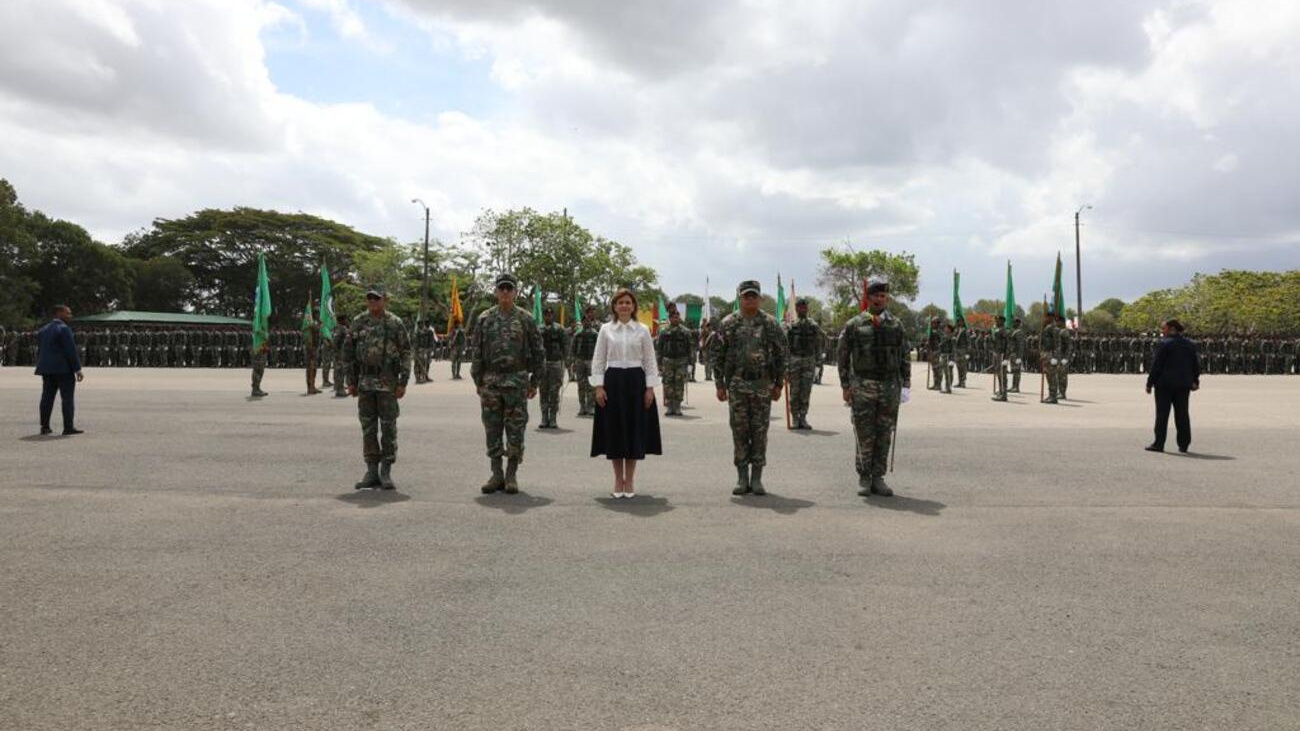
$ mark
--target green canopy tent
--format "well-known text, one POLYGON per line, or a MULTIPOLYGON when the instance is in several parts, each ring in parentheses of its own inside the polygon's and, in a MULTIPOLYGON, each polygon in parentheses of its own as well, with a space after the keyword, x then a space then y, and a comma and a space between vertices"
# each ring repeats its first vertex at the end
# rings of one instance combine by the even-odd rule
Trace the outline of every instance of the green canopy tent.
POLYGON ((251 321, 242 319, 222 316, 184 313, 147 312, 141 311, 118 311, 85 316, 76 316, 72 324, 125 325, 188 325, 208 326, 213 325, 251 327, 251 321))

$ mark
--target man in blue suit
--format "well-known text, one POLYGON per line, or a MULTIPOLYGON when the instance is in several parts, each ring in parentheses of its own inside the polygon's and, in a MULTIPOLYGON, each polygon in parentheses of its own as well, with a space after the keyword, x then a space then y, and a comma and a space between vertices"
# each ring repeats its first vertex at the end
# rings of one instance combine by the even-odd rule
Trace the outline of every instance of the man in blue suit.
POLYGON ((1155 441, 1144 449, 1148 451, 1162 452, 1166 438, 1169 413, 1172 406, 1175 418, 1177 446, 1180 452, 1188 452, 1191 436, 1188 407, 1190 392, 1199 389, 1200 368, 1196 345, 1183 336, 1184 328, 1178 320, 1170 319, 1161 325, 1162 340, 1158 344, 1146 383, 1146 392, 1150 395, 1154 389, 1156 405, 1155 441))
POLYGON ((74 426, 74 392, 76 383, 83 380, 82 366, 76 348, 72 331, 68 324, 72 319, 72 311, 65 305, 56 305, 52 310, 53 319, 36 334, 39 348, 35 373, 43 377, 43 389, 40 405, 41 435, 51 434, 50 419, 56 394, 61 397, 64 436, 84 433, 74 426))

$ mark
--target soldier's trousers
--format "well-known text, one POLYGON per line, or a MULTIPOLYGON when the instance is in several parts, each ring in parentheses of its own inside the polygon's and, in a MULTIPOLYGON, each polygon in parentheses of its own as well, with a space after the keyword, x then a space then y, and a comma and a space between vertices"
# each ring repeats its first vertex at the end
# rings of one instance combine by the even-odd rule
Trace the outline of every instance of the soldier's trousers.
POLYGON ((589 360, 578 359, 573 366, 574 377, 577 384, 579 403, 579 415, 594 413, 594 387, 590 385, 591 364, 589 360))
POLYGON ((320 368, 322 385, 328 387, 333 385, 331 377, 331 373, 334 363, 334 358, 332 350, 322 349, 320 359, 320 368))
POLYGON ((414 373, 417 382, 423 382, 427 380, 428 375, 429 350, 421 348, 416 350, 413 361, 414 373))
POLYGON ((734 451, 733 463, 737 466, 748 465, 762 467, 766 465, 766 450, 771 408, 771 383, 767 381, 750 381, 732 378, 727 392, 734 451))
POLYGON ((1004 396, 1007 392, 1007 362, 999 356, 994 356, 993 371, 995 377, 994 390, 995 396, 1004 396))
POLYGON ((1023 369, 1023 359, 1014 357, 1010 359, 1010 370, 1012 378, 1012 382, 1011 389, 1019 392, 1021 376, 1023 369))
POLYGON ((937 352, 930 355, 930 366, 932 378, 932 382, 930 388, 934 390, 943 390, 944 375, 948 371, 947 362, 947 356, 937 352))
POLYGON ((262 355, 253 356, 252 363, 252 373, 251 384, 253 392, 259 391, 266 365, 266 357, 262 355))
POLYGON ((791 357, 786 374, 789 380, 789 402, 792 418, 796 424, 802 421, 808 413, 811 393, 817 370, 817 359, 813 357, 791 357))
POLYGON ((362 428, 363 448, 363 455, 367 463, 378 462, 395 462, 397 450, 397 419, 400 414, 398 402, 394 394, 388 391, 359 391, 358 396, 358 413, 362 428))
POLYGON ((856 441, 855 466, 859 476, 882 477, 887 471, 889 453, 899 409, 901 384, 896 381, 859 380, 853 384, 851 411, 856 441))
POLYGON ((543 370, 540 389, 540 406, 544 421, 548 420, 558 413, 561 389, 564 382, 564 373, 565 369, 563 361, 546 361, 543 370))
POLYGON ((964 387, 966 382, 968 366, 970 357, 968 353, 962 352, 958 352, 955 357, 958 385, 964 387))
POLYGON ((671 408, 681 404, 684 399, 686 386, 689 370, 689 364, 686 359, 678 358, 664 358, 662 362, 661 374, 664 392, 664 398, 665 406, 671 408))
POLYGON ((456 379, 461 379, 461 369, 462 359, 459 354, 454 354, 451 358, 452 377, 456 379))
POLYGON ((1063 362, 1058 367, 1058 385, 1060 396, 1064 397, 1068 387, 1069 373, 1069 365, 1063 362))
POLYGON ((1050 359, 1044 364, 1044 373, 1048 398, 1054 399, 1059 397, 1060 389, 1059 377, 1060 369, 1059 363, 1054 365, 1050 359))
POLYGON ((346 394, 346 386, 345 367, 341 351, 335 353, 334 366, 335 371, 334 376, 334 391, 336 396, 342 396, 346 394))
POLYGON ((494 458, 504 456, 521 462, 524 452, 524 439, 528 416, 526 384, 496 383, 485 383, 480 390, 481 416, 486 435, 487 457, 494 458))

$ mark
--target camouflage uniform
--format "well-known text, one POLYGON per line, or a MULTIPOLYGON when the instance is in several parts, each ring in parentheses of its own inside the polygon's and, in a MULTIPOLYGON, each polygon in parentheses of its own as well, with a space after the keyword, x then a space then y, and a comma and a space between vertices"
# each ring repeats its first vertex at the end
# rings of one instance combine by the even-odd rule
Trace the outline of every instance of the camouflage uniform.
POLYGON ((1060 339, 1059 348, 1058 378, 1059 398, 1063 400, 1066 399, 1066 392, 1068 387, 1069 365, 1076 357, 1075 334, 1062 324, 1057 328, 1060 339))
POLYGON ((377 486, 375 482, 382 482, 397 454, 397 435, 396 422, 400 414, 396 391, 407 386, 410 375, 412 350, 409 335, 400 318, 388 311, 377 318, 366 311, 353 318, 344 347, 348 388, 356 390, 363 441, 363 454, 369 470, 358 487, 377 486), (383 465, 377 479, 372 478, 376 464, 382 461, 383 465))
POLYGON ((685 397, 686 382, 688 378, 692 335, 689 329, 679 321, 675 324, 670 324, 660 329, 656 342, 658 364, 663 384, 666 415, 681 415, 681 405, 685 397))
POLYGON ((789 390, 789 403, 794 429, 811 429, 806 420, 810 404, 811 391, 822 356, 824 345, 824 335, 819 325, 804 314, 789 326, 786 332, 789 355, 787 374, 789 390))
POLYGON ((838 372, 842 386, 851 398, 851 410, 856 440, 855 467, 859 476, 860 494, 893 494, 882 481, 888 467, 888 459, 901 398, 901 389, 910 389, 910 348, 902 322, 885 310, 875 314, 868 310, 850 319, 841 333, 837 356, 838 372))
POLYGON ((968 368, 970 364, 971 338, 970 330, 965 326, 964 322, 958 322, 955 331, 952 336, 953 340, 953 360, 956 364, 957 378, 957 387, 965 389, 968 368))
MULTIPOLYGON (((773 388, 779 384, 785 372, 787 356, 786 338, 772 315, 760 311, 749 318, 739 311, 728 315, 719 326, 713 350, 714 372, 717 388, 727 398, 733 439, 733 464, 737 467, 739 480, 733 494, 762 493, 761 475, 766 463, 766 452, 773 388)), ((748 281, 741 284, 742 290, 758 291, 757 282, 748 281)))
POLYGON ((429 365, 434 342, 433 331, 427 326, 417 325, 415 331, 415 346, 414 367, 416 383, 424 383, 430 380, 429 375, 429 365))
POLYGON ((302 329, 302 343, 307 389, 307 394, 316 394, 321 392, 316 388, 317 366, 317 358, 320 346, 321 330, 320 323, 313 317, 308 325, 302 329))
POLYGON ((540 331, 545 361, 540 387, 540 399, 541 421, 539 428, 549 429, 558 427, 556 420, 559 408, 561 389, 564 383, 565 365, 568 349, 568 335, 566 329, 554 322, 541 325, 540 331))
POLYGON ((1010 333, 1009 342, 1009 357, 1012 382, 1010 392, 1019 393, 1021 376, 1023 369, 1023 364, 1026 357, 1026 340, 1024 330, 1020 324, 1016 324, 1010 333))
POLYGON ((575 333, 571 340, 571 348, 574 377, 578 387, 579 408, 577 416, 594 415, 594 387, 590 384, 591 364, 597 342, 600 325, 592 319, 585 322, 580 330, 575 333))
POLYGON ((1044 324, 1039 337, 1039 355, 1047 386, 1047 396, 1044 403, 1057 403, 1059 394, 1059 366, 1061 342, 1060 330, 1053 324, 1049 322, 1044 324))
POLYGON ((530 313, 516 306, 504 312, 498 307, 491 307, 479 316, 472 333, 470 347, 471 375, 480 396, 481 416, 486 438, 487 456, 492 460, 493 478, 483 486, 484 493, 510 486, 499 471, 503 455, 508 459, 511 480, 524 455, 525 428, 528 420, 528 390, 538 388, 545 361, 541 334, 530 313))
POLYGON ((457 323, 448 339, 449 345, 452 374, 453 380, 462 380, 461 369, 464 356, 464 352, 466 344, 466 337, 463 327, 457 323))
POLYGON ((334 329, 332 351, 335 371, 333 384, 335 397, 342 397, 346 395, 347 352, 346 345, 349 332, 348 321, 345 317, 339 321, 334 329))
POLYGON ((1003 325, 995 325, 989 336, 989 342, 990 354, 995 381, 994 395, 991 400, 1000 401, 1007 401, 1007 368, 1011 345, 1011 332, 1003 325))
MULTIPOLYGON (((319 361, 321 376, 321 385, 327 389, 335 385, 330 373, 333 370, 336 358, 336 352, 334 336, 339 327, 336 323, 333 332, 327 335, 322 331, 320 340, 319 353, 319 361)), ((335 373, 335 378, 339 380, 345 380, 335 373)))

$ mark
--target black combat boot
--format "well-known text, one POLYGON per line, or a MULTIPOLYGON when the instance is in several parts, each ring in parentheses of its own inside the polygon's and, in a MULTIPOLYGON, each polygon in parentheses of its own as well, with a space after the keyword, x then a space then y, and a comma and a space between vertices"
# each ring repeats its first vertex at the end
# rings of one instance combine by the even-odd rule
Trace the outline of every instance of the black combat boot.
POLYGON ((865 474, 861 474, 858 482, 859 486, 858 495, 865 497, 871 495, 871 487, 872 481, 869 475, 865 474))
POLYGON ((893 491, 885 482, 882 476, 877 476, 872 478, 870 489, 870 493, 875 495, 888 497, 894 495, 893 491))
POLYGON ((738 481, 732 492, 733 495, 744 495, 750 493, 750 480, 749 469, 747 465, 737 465, 738 481))
POLYGON ((383 461, 380 466, 378 476, 381 489, 386 490, 391 490, 395 489, 395 484, 391 478, 391 468, 393 463, 389 461, 383 461))
POLYGON ((485 494, 493 493, 504 488, 504 477, 502 465, 502 457, 492 457, 491 464, 491 468, 492 474, 486 483, 481 487, 481 491, 485 494))
POLYGON ((379 487, 381 483, 378 471, 378 462, 367 462, 367 469, 365 474, 361 480, 354 484, 354 489, 360 490, 370 488, 379 487))
POLYGON ((519 492, 517 480, 517 471, 520 461, 516 458, 510 458, 507 463, 504 486, 504 491, 508 494, 515 494, 519 492))
POLYGON ((763 470, 763 466, 751 465, 749 485, 750 489, 753 495, 760 496, 767 495, 761 480, 763 470))

